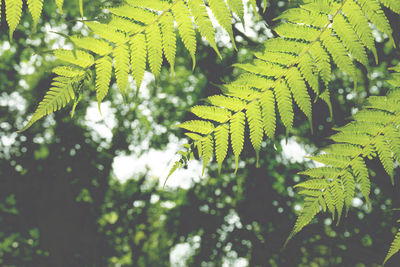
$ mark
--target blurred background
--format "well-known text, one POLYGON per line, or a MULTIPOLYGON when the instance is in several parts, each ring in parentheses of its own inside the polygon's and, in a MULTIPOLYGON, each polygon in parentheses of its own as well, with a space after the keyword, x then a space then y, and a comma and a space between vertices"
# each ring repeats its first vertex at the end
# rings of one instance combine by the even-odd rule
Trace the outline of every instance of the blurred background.
MULTIPOLYGON (((380 61, 376 64, 370 54, 370 70, 359 65, 358 86, 354 88, 354 82, 334 69, 331 87, 333 114, 331 119, 327 106, 317 101, 313 106, 314 135, 310 131, 306 117, 297 109, 294 128, 286 141, 284 128, 279 123, 276 140, 265 140, 260 157, 261 168, 255 168, 255 154, 249 144, 245 145, 238 173, 234 175, 232 157, 224 163, 222 175, 218 175, 216 164, 212 163, 205 174, 201 177, 201 163, 195 159, 186 169, 178 171, 162 186, 184 140, 182 131, 172 126, 191 118, 188 109, 206 97, 220 92, 218 85, 231 80, 240 73, 230 65, 251 60, 253 51, 262 50, 262 41, 274 36, 272 19, 297 1, 270 1, 270 7, 256 18, 248 8, 245 28, 238 22, 233 25, 239 51, 234 51, 225 33, 218 32, 219 47, 224 60, 219 60, 214 51, 199 38, 196 69, 192 72, 188 53, 179 40, 175 76, 171 77, 167 62, 158 80, 146 74, 146 81, 135 99, 135 84, 131 85, 128 104, 124 105, 114 83, 102 106, 102 115, 98 112, 93 84, 86 84, 84 96, 71 120, 68 108, 42 119, 26 132, 17 134, 48 89, 52 78, 51 69, 58 64, 48 50, 55 48, 71 47, 71 43, 51 31, 67 34, 86 33, 87 29, 80 23, 77 1, 64 1, 64 15, 60 15, 53 1, 46 1, 37 32, 32 32, 32 21, 29 13, 23 16, 12 41, 8 40, 8 30, 5 20, 1 20, 0 51, 0 266, 292 266, 378 266, 382 263, 398 225, 400 202, 398 179, 394 188, 381 166, 374 161, 368 163, 372 173, 371 209, 360 196, 354 199, 353 207, 339 225, 326 214, 321 214, 283 249, 283 245, 303 204, 292 188, 301 178, 297 173, 314 164, 304 156, 317 152, 319 148, 329 143, 327 137, 333 133, 332 127, 344 125, 368 95, 384 95, 387 91, 388 67, 398 64, 400 50, 393 50, 386 37, 374 32, 380 61)), ((84 7, 86 17, 100 19, 102 6, 118 1, 86 0, 84 7)), ((396 44, 400 44, 400 18, 385 10, 394 30, 396 44)), ((400 255, 395 255, 386 266, 400 266, 400 255)))

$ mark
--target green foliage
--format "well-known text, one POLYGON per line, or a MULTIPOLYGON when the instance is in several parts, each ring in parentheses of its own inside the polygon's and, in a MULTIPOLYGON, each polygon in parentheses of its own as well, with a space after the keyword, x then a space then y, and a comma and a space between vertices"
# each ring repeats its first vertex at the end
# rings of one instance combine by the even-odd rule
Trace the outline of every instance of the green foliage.
MULTIPOLYGON (((368 53, 372 53, 378 62, 378 54, 374 43, 373 28, 377 29, 388 37, 394 47, 391 27, 380 4, 399 14, 400 8, 397 0, 304 0, 298 8, 289 9, 278 17, 282 22, 273 29, 278 36, 265 42, 263 52, 254 54, 255 58, 251 62, 234 65, 243 73, 235 80, 222 86, 223 94, 208 97, 205 105, 198 105, 190 109, 199 119, 184 122, 177 126, 190 131, 186 134, 194 143, 184 145, 185 151, 180 151, 181 159, 174 164, 168 176, 194 158, 194 149, 203 161, 203 174, 214 153, 220 172, 230 146, 234 155, 237 173, 239 157, 243 150, 247 133, 256 154, 258 168, 264 132, 270 139, 274 137, 278 121, 277 112, 288 133, 292 129, 295 117, 295 103, 308 119, 312 128, 312 101, 320 99, 328 105, 332 114, 329 88, 333 65, 357 82, 357 63, 369 68, 368 53)), ((192 59, 194 69, 197 50, 196 28, 220 56, 215 40, 215 29, 207 13, 207 7, 203 0, 126 0, 122 4, 108 8, 109 16, 103 21, 85 21, 86 26, 90 28, 90 36, 68 36, 75 46, 73 50, 58 49, 53 52, 56 57, 67 64, 54 69, 55 77, 51 87, 22 132, 42 117, 63 108, 74 99, 73 111, 80 98, 84 82, 90 80, 93 70, 95 74, 96 95, 99 106, 107 94, 114 73, 117 86, 124 99, 131 74, 139 90, 145 72, 148 68, 156 77, 160 75, 164 56, 173 74, 177 48, 176 41, 178 35, 192 59)), ((304 207, 299 216, 288 240, 309 224, 320 211, 329 211, 339 221, 344 211, 348 211, 358 188, 368 203, 371 186, 366 159, 378 159, 394 184, 394 162, 400 160, 400 89, 394 89, 387 96, 370 97, 362 110, 353 115, 354 121, 338 129, 338 133, 330 138, 335 142, 324 153, 310 158, 326 166, 307 170, 301 173, 311 178, 295 186, 304 197, 304 207)), ((229 35, 236 49, 232 27, 232 12, 243 21, 244 12, 242 0, 208 0, 207 4, 217 21, 229 35)), ((9 26, 11 38, 20 21, 23 4, 22 0, 5 0, 6 20, 9 26)), ((35 28, 42 10, 43 0, 27 0, 27 6, 32 16, 35 28)), ((387 255, 385 262, 400 249, 400 241, 398 233, 387 255)), ((83 1, 79 0, 80 13, 83 18, 83 1)), ((395 75, 392 84, 399 85, 399 77, 395 75)), ((61 12, 63 1, 55 1, 61 12)), ((252 0, 251 4, 255 7, 256 1, 252 0)))
POLYGON ((28 8, 32 16, 34 23, 34 28, 36 28, 37 22, 39 19, 40 18, 43 5, 43 0, 27 0, 28 8))
POLYGON ((22 0, 6 0, 5 2, 6 14, 6 18, 9 28, 9 34, 11 40, 12 38, 13 32, 14 32, 20 20, 22 11, 22 0))
POLYGON ((392 243, 386 257, 385 258, 384 263, 385 263, 396 253, 400 250, 400 230, 399 230, 396 235, 395 238, 392 243))
MULTIPOLYGON (((14 32, 20 21, 22 13, 23 0, 5 0, 5 6, 6 20, 9 27, 9 37, 11 41, 14 32)), ((26 3, 30 14, 31 14, 33 21, 33 30, 35 30, 38 21, 41 16, 43 5, 43 0, 26 0, 26 3)), ((63 14, 62 8, 64 0, 55 0, 61 14, 63 14)), ((83 13, 82 0, 80 0, 81 13, 83 13)), ((0 19, 1 17, 1 9, 0 11, 0 19)), ((1 8, 1 2, 0 5, 1 8)))
MULTIPOLYGON (((64 54, 56 57, 66 62, 87 70, 92 69, 93 65, 96 70, 96 90, 99 103, 103 100, 107 93, 106 87, 108 86, 112 70, 107 63, 112 56, 118 88, 125 100, 125 92, 127 88, 129 76, 131 73, 139 90, 148 61, 150 71, 157 77, 159 75, 164 55, 170 64, 172 74, 175 62, 176 44, 176 34, 174 24, 176 22, 179 35, 192 58, 194 69, 195 64, 196 42, 195 26, 192 22, 192 18, 197 25, 200 33, 211 45, 219 55, 215 40, 215 30, 207 13, 205 4, 203 0, 178 0, 174 1, 162 0, 127 0, 122 4, 108 9, 111 14, 110 20, 105 23, 89 21, 85 23, 97 37, 71 37, 76 50, 61 52, 64 54), (79 56, 84 54, 85 62, 79 56), (99 74, 106 77, 99 77, 99 74)), ((210 8, 220 24, 230 35, 233 41, 233 36, 231 22, 232 16, 228 7, 223 0, 209 1, 210 8)), ((243 7, 239 8, 238 3, 230 2, 238 13, 242 14, 243 7)), ((40 117, 35 112, 34 117, 40 117)))
MULTIPOLYGON (((60 75, 53 79, 52 86, 38 106, 34 114, 24 128, 20 130, 20 132, 24 131, 32 125, 39 119, 64 107, 72 100, 74 99, 79 92, 87 75, 82 70, 75 68, 62 67, 58 67, 53 70, 54 73, 60 75)), ((64 54, 62 50, 60 55, 66 58, 71 55, 64 54)), ((86 64, 84 56, 79 63, 86 64)))
MULTIPOLYGON (((309 169, 301 174, 309 176, 308 180, 297 184, 295 188, 301 188, 301 194, 305 195, 305 204, 288 239, 288 240, 305 227, 321 210, 325 211, 327 205, 334 218, 336 212, 339 222, 344 205, 347 211, 351 206, 357 184, 366 200, 369 203, 370 181, 365 159, 378 158, 394 185, 393 174, 394 162, 399 160, 398 147, 400 140, 400 89, 393 89, 385 96, 373 96, 368 98, 364 107, 353 116, 353 121, 338 129, 338 133, 330 138, 335 142, 326 149, 325 153, 310 158, 326 166, 309 169)), ((399 236, 396 237, 386 258, 385 262, 400 249, 399 236)))
MULTIPOLYGON (((235 64, 235 66, 245 72, 237 79, 231 83, 224 86, 224 95, 208 97, 208 105, 203 108, 208 108, 213 106, 234 111, 228 119, 213 126, 214 130, 208 133, 193 131, 200 134, 211 135, 226 125, 230 125, 231 131, 231 143, 237 163, 245 137, 243 133, 246 117, 249 125, 250 138, 257 155, 260 149, 264 131, 270 139, 274 135, 276 121, 275 102, 283 124, 288 131, 292 128, 294 117, 293 100, 311 122, 311 98, 324 100, 331 109, 329 95, 328 84, 331 78, 331 69, 333 64, 350 76, 356 81, 356 66, 353 58, 368 68, 367 48, 376 56, 376 51, 369 22, 373 23, 380 30, 390 36, 392 32, 386 17, 380 7, 379 3, 374 0, 367 0, 359 2, 351 0, 345 0, 338 3, 332 0, 309 0, 297 8, 289 9, 278 17, 283 22, 273 29, 280 37, 267 40, 264 45, 264 53, 255 53, 256 58, 250 63, 235 64), (308 88, 312 90, 313 94, 309 92, 308 88)), ((200 120, 193 120, 190 125, 205 124, 200 120)), ((382 157, 388 158, 385 148, 381 153, 382 157)), ((355 135, 342 138, 353 138, 361 141, 355 135)), ((222 152, 216 148, 216 153, 222 152)), ((227 136, 225 142, 229 142, 227 136)))

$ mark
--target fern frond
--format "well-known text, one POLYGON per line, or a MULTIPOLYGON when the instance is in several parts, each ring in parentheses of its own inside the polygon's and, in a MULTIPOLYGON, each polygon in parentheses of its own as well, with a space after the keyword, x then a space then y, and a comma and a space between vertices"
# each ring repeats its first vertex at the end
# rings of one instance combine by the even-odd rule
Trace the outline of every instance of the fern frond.
POLYGON ((259 152, 261 148, 261 145, 264 131, 263 130, 263 125, 261 113, 260 106, 259 102, 255 101, 253 101, 248 107, 246 111, 246 116, 248 121, 250 132, 250 139, 254 149, 256 153, 256 166, 259 167, 259 152))
POLYGON ((224 125, 215 130, 215 148, 216 160, 218 164, 218 167, 219 173, 221 172, 222 164, 227 154, 228 147, 229 143, 229 127, 228 125, 224 125))
POLYGON ((267 90, 262 96, 260 99, 260 102, 262 110, 262 118, 265 132, 270 139, 274 138, 275 130, 276 127, 275 98, 272 91, 271 90, 267 90))
MULTIPOLYGON (((177 170, 183 167, 183 166, 187 166, 187 163, 188 161, 193 159, 194 157, 191 147, 192 146, 188 144, 184 144, 183 146, 185 149, 178 152, 180 154, 181 158, 173 164, 167 177, 166 178, 163 186, 165 187, 169 177, 177 170)), ((198 136, 197 140, 201 140, 202 136, 198 136)), ((201 153, 198 154, 201 155, 201 153)), ((199 142, 201 141, 196 141, 199 142)))
POLYGON ((96 88, 96 96, 98 103, 99 109, 100 111, 100 104, 107 94, 109 88, 109 84, 111 80, 112 68, 112 59, 108 55, 97 60, 95 64, 96 64, 96 80, 95 84, 96 88))
MULTIPOLYGON (((254 128, 249 119, 250 139, 257 152, 264 130, 271 139, 274 135, 276 119, 275 105, 277 105, 280 117, 287 131, 292 128, 294 119, 293 102, 295 102, 311 123, 312 112, 311 101, 313 96, 309 89, 315 93, 315 99, 319 98, 327 104, 332 117, 332 108, 329 91, 327 87, 331 78, 331 70, 333 64, 357 81, 354 59, 368 67, 367 49, 376 55, 373 36, 368 20, 374 23, 382 24, 378 29, 388 32, 385 22, 386 18, 380 11, 380 7, 375 5, 373 0, 366 0, 360 1, 348 0, 339 2, 311 0, 299 7, 285 12, 279 17, 287 23, 282 23, 273 30, 281 36, 268 40, 264 43, 265 48, 263 53, 255 53, 255 59, 249 63, 243 63, 233 65, 244 72, 237 80, 222 86, 224 94, 210 97, 208 101, 211 106, 222 107, 232 110, 234 114, 227 120, 219 123, 230 125, 232 136, 235 130, 232 126, 236 114, 247 114, 257 105, 261 106, 261 112, 257 113, 259 121, 263 123, 263 131, 257 130, 257 135, 252 134, 254 128), (371 12, 378 12, 373 19, 371 12)), ((392 118, 388 115, 378 123, 366 122, 360 117, 369 117, 361 112, 354 118, 358 123, 349 125, 330 138, 335 142, 346 143, 364 148, 381 129, 381 125, 392 118)), ((213 0, 208 2, 212 10, 223 10, 227 8, 225 1, 219 0, 213 0)), ((331 166, 342 167, 346 164, 346 159, 340 161, 332 156, 325 156, 324 161, 330 160, 331 166)), ((231 138, 232 146, 234 141, 237 149, 234 153, 237 163, 241 148, 239 137, 244 138, 241 133, 235 139, 231 138)), ((367 186, 364 182, 364 193, 367 193, 367 186)), ((383 114, 373 113, 378 117, 383 114)), ((220 17, 221 21, 229 21, 220 17)), ((392 109, 397 105, 391 104, 392 109)), ((210 121, 211 118, 203 118, 210 121)))
POLYGON ((400 250, 400 230, 398 230, 388 252, 386 256, 383 264, 384 264, 395 254, 400 250))
POLYGON ((84 75, 84 71, 74 67, 64 66, 58 66, 53 69, 52 72, 60 76, 71 78, 84 75))
MULTIPOLYGON (((100 57, 112 56, 114 60, 115 75, 119 91, 124 95, 131 74, 134 79, 139 89, 146 69, 147 63, 152 73, 157 77, 160 72, 163 62, 163 53, 170 65, 172 74, 175 65, 176 43, 177 35, 175 29, 176 24, 178 34, 181 38, 193 61, 193 69, 195 65, 196 44, 196 25, 201 35, 207 40, 221 58, 215 39, 215 29, 208 14, 204 0, 125 0, 120 5, 108 7, 109 19, 107 23, 102 23, 94 21, 84 21, 96 38, 88 37, 74 36, 70 38, 76 46, 82 49, 76 51, 60 50, 55 53, 58 58, 64 61, 87 69, 92 68, 100 57), (84 55, 83 60, 78 56, 84 55)), ((231 23, 232 15, 224 0, 215 0, 207 2, 222 27, 227 31, 233 40, 233 35, 231 23)), ((19 21, 22 4, 22 0, 7 0, 10 31, 11 35, 19 21)), ((43 0, 28 0, 31 12, 36 23, 43 0)), ((240 7, 243 0, 230 1, 232 9, 239 14, 243 13, 240 7)), ((106 92, 105 88, 101 88, 98 99, 102 99, 106 92)), ((56 1, 57 5, 62 13, 62 1, 56 1)), ((82 1, 78 1, 82 17, 82 1)))
POLYGON ((362 145, 363 146, 367 144, 371 141, 372 137, 369 135, 365 133, 361 133, 353 132, 349 133, 344 132, 340 132, 336 134, 329 138, 336 142, 346 143, 358 145, 362 145))
POLYGON ((323 45, 332 56, 333 60, 336 64, 340 70, 341 70, 350 76, 355 77, 355 71, 356 73, 355 67, 352 61, 348 56, 348 52, 338 38, 338 37, 333 34, 332 30, 328 29, 327 29, 321 37, 323 45))
MULTIPOLYGON (((341 179, 335 179, 331 182, 330 186, 329 190, 330 190, 334 200, 334 205, 338 216, 337 223, 339 223, 343 209, 344 206, 345 196, 343 185, 341 179)), ((350 196, 353 198, 354 196, 355 195, 350 196)))
POLYGON ((293 123, 294 114, 293 112, 292 99, 290 91, 285 81, 281 80, 280 80, 278 84, 275 87, 275 96, 277 103, 278 109, 284 125, 288 130, 292 127, 293 123))
POLYGON ((126 39, 125 34, 122 33, 117 30, 119 29, 115 27, 108 24, 105 24, 97 22, 85 22, 85 23, 92 31, 92 32, 100 37, 113 43, 123 43, 126 39))
POLYGON ((322 46, 320 43, 316 43, 310 48, 309 52, 314 60, 318 71, 321 78, 324 82, 326 86, 329 82, 331 78, 331 69, 330 56, 322 46))
POLYGON ((33 21, 34 21, 34 27, 32 28, 36 29, 36 26, 41 14, 43 5, 43 0, 27 0, 27 3, 30 14, 31 13, 33 21))
POLYGON ((309 169, 305 171, 299 173, 299 174, 309 176, 313 178, 321 178, 330 177, 333 179, 339 176, 340 174, 341 169, 332 167, 318 167, 310 169, 309 169))
POLYGON ((174 19, 172 15, 173 14, 167 13, 160 19, 160 25, 162 33, 162 46, 164 53, 164 54, 170 65, 171 71, 173 75, 174 72, 175 59, 176 49, 176 35, 174 25, 174 19))
POLYGON ((391 0, 379 0, 382 4, 394 12, 398 14, 400 14, 400 2, 391 0))
POLYGON ((9 27, 9 37, 12 41, 12 37, 15 30, 20 20, 22 12, 22 0, 5 0, 6 18, 7 23, 9 27))
POLYGON ((239 112, 232 116, 230 128, 232 147, 235 158, 235 162, 236 166, 235 169, 235 173, 237 172, 238 166, 239 157, 241 152, 243 148, 244 140, 245 119, 245 115, 243 112, 239 112))
POLYGON ((392 35, 392 30, 388 21, 383 11, 380 6, 379 2, 376 0, 359 0, 359 4, 364 12, 367 16, 370 22, 376 26, 378 30, 386 34, 392 42, 394 45, 394 41, 392 35))
POLYGON ((176 126, 193 132, 203 134, 205 135, 211 133, 214 129, 214 125, 210 122, 206 121, 194 120, 192 121, 188 121, 176 126))
POLYGON ((246 105, 246 102, 237 98, 220 95, 215 95, 207 98, 207 101, 212 105, 220 107, 223 107, 233 111, 236 112, 243 109, 246 105))
MULTIPOLYGON (((323 191, 322 196, 323 194, 323 199, 325 202, 326 207, 327 205, 327 209, 332 215, 332 220, 336 219, 335 218, 335 212, 336 210, 334 197, 332 194, 331 190, 328 187, 327 189, 323 191)), ((322 201, 321 201, 319 202, 324 202, 322 201)))
POLYGON ((57 6, 61 14, 63 14, 63 8, 62 10, 63 6, 64 0, 55 0, 57 6))
POLYGON ((109 43, 104 40, 91 37, 84 37, 76 36, 76 35, 71 37, 72 42, 78 47, 92 52, 101 56, 109 55, 112 51, 112 47, 109 43))
POLYGON ((296 24, 284 23, 285 24, 281 24, 274 29, 280 36, 284 36, 287 38, 293 38, 300 39, 306 41, 312 42, 320 33, 321 32, 317 29, 309 26, 296 24))
POLYGON ((194 30, 189 9, 181 0, 172 7, 172 11, 176 20, 179 33, 182 38, 183 42, 185 46, 188 50, 192 58, 193 64, 193 69, 195 65, 196 40, 195 32, 194 30))
POLYGON ((121 5, 121 6, 113 8, 109 8, 109 11, 116 16, 128 18, 142 23, 145 24, 149 24, 153 22, 157 17, 157 14, 154 13, 147 9, 135 7, 128 5, 121 5))
POLYGON ((130 60, 129 49, 127 44, 120 44, 115 47, 113 52, 114 56, 114 63, 117 85, 118 89, 123 97, 125 98, 125 91, 128 85, 129 71, 129 64, 130 60))
POLYGON ((347 18, 352 25, 354 25, 353 28, 357 34, 360 40, 366 48, 370 50, 374 55, 376 63, 378 60, 377 54, 374 42, 374 38, 368 23, 368 19, 366 17, 358 4, 353 0, 348 0, 347 4, 343 6, 343 10, 347 18))
MULTIPOLYGON (((326 205, 332 214, 337 212, 339 221, 344 205, 348 211, 354 196, 356 183, 358 183, 361 192, 369 204, 370 182, 367 167, 365 163, 365 158, 378 158, 385 170, 389 175, 393 184, 394 162, 397 158, 392 148, 400 145, 400 140, 398 132, 400 125, 400 111, 398 107, 400 104, 400 99, 397 94, 400 89, 395 89, 386 96, 373 97, 369 98, 363 109, 353 116, 354 121, 338 129, 339 133, 333 136, 333 140, 338 143, 333 144, 325 150, 326 153, 310 158, 327 166, 325 167, 313 168, 301 173, 299 173, 315 178, 301 183, 295 186, 307 189, 318 190, 332 196, 333 200, 329 199, 330 203, 326 202, 328 198, 324 197, 326 203, 318 206, 326 205), (329 179, 329 185, 324 185, 322 178, 329 179), (384 107, 383 103, 390 103, 384 107)), ((296 233, 299 227, 297 222, 293 231, 290 235, 290 239, 296 233)), ((300 215, 297 221, 311 221, 312 217, 306 219, 300 215)), ((310 212, 306 215, 315 216, 315 214, 310 212)))
POLYGON ((400 133, 399 129, 393 126, 392 126, 388 128, 386 134, 389 145, 394 157, 397 162, 400 162, 400 133))
POLYGON ((81 50, 76 50, 76 51, 61 49, 56 49, 58 50, 54 50, 54 54, 58 59, 83 68, 87 68, 93 65, 94 63, 94 59, 92 55, 88 53, 81 50))
POLYGON ((202 136, 201 135, 189 132, 188 132, 184 134, 193 140, 198 141, 202 139, 202 136))
POLYGON ((160 27, 158 23, 153 23, 153 24, 149 26, 146 30, 146 35, 148 51, 148 57, 150 68, 156 78, 159 74, 161 69, 162 59, 162 40, 160 27))
POLYGON ((311 100, 307 90, 307 87, 298 69, 296 68, 290 68, 286 74, 286 76, 287 82, 291 91, 293 95, 293 98, 299 107, 304 113, 308 118, 310 121, 311 119, 311 100))
POLYGON ((140 88, 141 82, 142 82, 146 67, 147 52, 147 48, 145 36, 144 34, 137 34, 131 39, 130 43, 131 61, 132 75, 134 78, 136 82, 137 88, 140 88))
POLYGON ((243 2, 240 0, 227 0, 227 3, 231 11, 238 16, 244 26, 244 9, 243 2))
POLYGON ((224 86, 225 92, 225 94, 231 96, 236 97, 243 100, 251 101, 257 99, 261 94, 261 92, 250 87, 246 85, 239 85, 235 83, 231 83, 224 86))
POLYGON ((213 154, 213 149, 214 147, 212 135, 207 135, 201 139, 202 154, 203 164, 202 174, 204 174, 205 169, 211 158, 213 154))
POLYGON ((343 173, 342 178, 343 185, 344 189, 344 201, 346 209, 346 215, 352 203, 355 193, 356 184, 354 176, 349 172, 348 173, 347 171, 343 173))
POLYGON ((392 183, 394 186, 393 174, 394 176, 393 170, 394 172, 394 165, 392 152, 383 135, 381 135, 376 137, 374 144, 380 160, 385 170, 389 175, 392 183))
POLYGON ((294 186, 295 188, 299 187, 301 188, 317 190, 317 189, 321 190, 327 188, 329 185, 328 181, 324 179, 311 179, 304 182, 298 184, 294 186))
POLYGON ((287 62, 290 61, 294 60, 296 58, 295 55, 294 55, 287 53, 274 51, 270 51, 267 56, 263 53, 256 52, 254 55, 259 59, 273 63, 276 63, 282 65, 286 65, 287 62))
POLYGON ((52 86, 46 94, 43 99, 38 106, 36 110, 24 128, 19 131, 20 132, 24 131, 32 125, 38 120, 45 116, 58 110, 66 106, 71 100, 75 98, 74 87, 78 84, 80 84, 84 77, 77 74, 77 76, 72 78, 68 77, 58 76, 53 79, 52 86))
POLYGON ((369 202, 370 186, 371 188, 368 172, 364 159, 363 159, 359 157, 359 158, 354 159, 351 165, 354 174, 355 174, 357 182, 358 182, 360 186, 360 190, 362 194, 368 203, 369 202))
POLYGON ((308 84, 317 96, 320 94, 320 89, 318 72, 318 68, 316 63, 311 56, 311 54, 307 53, 300 59, 299 64, 299 70, 304 79, 308 84))
POLYGON ((320 13, 315 13, 310 11, 303 8, 293 8, 286 10, 279 16, 275 18, 274 17, 274 21, 279 20, 295 23, 303 23, 310 26, 317 26, 321 28, 324 27, 324 26, 327 22, 326 16, 320 13))
MULTIPOLYGON (((9 37, 12 42, 12 37, 14 32, 20 21, 22 13, 23 6, 23 2, 27 2, 26 3, 28 10, 32 17, 33 23, 33 31, 36 31, 37 23, 40 18, 43 8, 44 0, 25 0, 27 1, 19 0, 4 0, 5 4, 6 21, 9 27, 9 37)), ((63 14, 62 8, 64 0, 54 0, 61 14, 63 14)), ((79 0, 79 6, 82 14, 83 13, 82 8, 82 0, 79 0)), ((0 20, 1 18, 1 11, 2 1, 0 1, 0 20)))
POLYGON ((338 14, 332 26, 334 30, 347 49, 354 57, 357 60, 361 63, 366 66, 368 65, 368 58, 363 45, 356 34, 351 25, 346 19, 344 15, 338 14))
POLYGON ((195 114, 197 116, 203 119, 213 120, 214 121, 218 122, 223 123, 227 121, 231 115, 231 111, 230 113, 227 109, 217 107, 209 106, 196 106, 191 108, 191 112, 195 114))
POLYGON ((358 145, 350 144, 346 144, 334 143, 323 150, 326 152, 326 153, 334 155, 346 156, 353 157, 356 155, 360 154, 362 151, 362 147, 358 145))
POLYGON ((318 195, 314 197, 306 197, 304 200, 304 205, 302 210, 300 214, 297 219, 296 223, 291 233, 285 243, 285 247, 287 243, 296 233, 297 233, 302 230, 305 226, 309 224, 314 217, 320 212, 320 205, 319 203, 324 201, 323 198, 323 194, 320 190, 318 195))
MULTIPOLYGON (((127 19, 123 17, 116 16, 112 16, 112 17, 108 24, 110 30, 112 31, 116 30, 121 32, 118 33, 124 33, 129 35, 139 33, 143 31, 144 26, 129 19, 127 19)), ((123 40, 123 34, 122 36, 121 34, 122 38, 123 40)))
POLYGON ((236 47, 232 29, 232 18, 231 18, 229 10, 224 0, 208 0, 208 5, 209 3, 210 8, 219 24, 224 28, 229 35, 231 39, 233 45, 235 49, 237 49, 236 47))
POLYGON ((215 50, 217 54, 221 57, 215 41, 215 30, 211 21, 207 13, 206 7, 204 3, 204 0, 188 0, 187 2, 192 14, 194 17, 195 23, 197 24, 200 34, 210 43, 211 47, 215 50))
POLYGON ((334 154, 322 154, 312 157, 308 157, 311 159, 315 161, 326 165, 330 165, 333 167, 339 168, 343 168, 347 166, 349 161, 351 158, 350 157, 334 154))

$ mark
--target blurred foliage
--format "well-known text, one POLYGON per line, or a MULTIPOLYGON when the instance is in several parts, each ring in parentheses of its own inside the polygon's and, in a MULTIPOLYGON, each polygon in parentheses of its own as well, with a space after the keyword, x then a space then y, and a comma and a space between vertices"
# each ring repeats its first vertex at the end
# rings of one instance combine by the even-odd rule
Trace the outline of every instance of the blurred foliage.
MULTIPOLYGON (((283 127, 279 127, 277 139, 263 142, 260 169, 255 168, 255 154, 248 143, 237 175, 228 172, 218 175, 217 166, 212 165, 206 175, 194 183, 189 188, 161 188, 159 178, 138 170, 125 182, 118 180, 113 165, 119 155, 133 155, 136 159, 151 149, 161 150, 183 133, 170 128, 177 122, 188 119, 190 106, 219 91, 218 84, 235 76, 230 64, 249 60, 248 49, 255 50, 260 48, 256 41, 271 34, 266 26, 274 25, 272 19, 285 9, 285 2, 272 1, 266 13, 261 15, 265 22, 254 25, 254 35, 249 39, 235 26, 239 52, 219 43, 224 60, 220 60, 210 47, 203 44, 198 47, 198 65, 193 73, 182 44, 178 42, 178 56, 174 78, 165 68, 158 79, 149 83, 131 104, 122 105, 122 100, 115 96, 113 102, 105 101, 111 115, 103 117, 95 111, 98 121, 89 121, 88 116, 96 103, 82 101, 73 119, 64 110, 43 120, 22 135, 14 133, 22 125, 25 114, 31 113, 49 86, 51 78, 50 70, 56 64, 46 52, 54 46, 68 45, 67 41, 49 31, 50 24, 53 30, 70 34, 82 30, 80 23, 74 20, 80 15, 75 1, 65 1, 64 16, 59 14, 53 1, 48 1, 36 32, 30 32, 31 18, 25 14, 15 33, 13 43, 9 43, 6 24, 1 21, 0 51, 0 266, 296 266, 380 266, 397 226, 394 222, 399 215, 392 209, 400 207, 400 195, 397 187, 393 188, 388 179, 381 179, 385 171, 374 161, 368 163, 375 174, 371 209, 359 198, 354 201, 354 207, 337 227, 330 218, 320 215, 313 225, 302 232, 282 251, 282 247, 302 204, 291 187, 301 178, 295 173, 310 165, 308 161, 296 162, 282 156, 284 133, 283 127), (96 127, 103 129, 101 134, 96 127)), ((305 117, 296 117, 294 135, 298 137, 296 141, 307 149, 309 153, 315 152, 315 146, 325 145, 333 125, 342 126, 367 95, 380 95, 386 92, 387 67, 398 63, 399 51, 389 49, 384 38, 379 36, 377 46, 381 62, 367 71, 360 67, 358 87, 354 90, 353 82, 337 71, 331 85, 334 114, 332 120, 326 107, 316 103, 313 112, 314 125, 318 125, 312 136, 305 117)), ((84 7, 87 17, 97 16, 97 9, 106 1, 92 1, 84 7)), ((386 266, 400 266, 400 257, 396 254, 386 266)), ((132 88, 128 97, 134 99, 135 93, 132 88)), ((88 87, 87 94, 94 94, 93 88, 88 87)), ((391 24, 399 25, 399 21, 392 19, 391 24)), ((231 157, 225 164, 234 165, 231 157)), ((399 34, 397 30, 395 38, 399 44, 399 34)), ((148 168, 158 168, 156 162, 148 168)))

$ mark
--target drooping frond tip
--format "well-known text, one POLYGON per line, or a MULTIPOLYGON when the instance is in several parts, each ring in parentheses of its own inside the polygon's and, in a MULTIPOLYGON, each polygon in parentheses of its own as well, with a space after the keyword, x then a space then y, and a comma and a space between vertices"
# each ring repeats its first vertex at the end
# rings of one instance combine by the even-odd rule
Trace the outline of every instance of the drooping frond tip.
MULTIPOLYGON (((393 184, 394 162, 400 162, 400 89, 393 89, 385 96, 373 96, 368 98, 366 104, 353 117, 353 121, 338 129, 338 133, 330 138, 335 142, 325 149, 325 153, 310 158, 315 161, 324 164, 325 166, 310 169, 300 173, 309 177, 309 179, 294 186, 301 189, 298 194, 304 195, 305 205, 297 220, 289 239, 295 235, 314 218, 317 213, 328 210, 334 218, 336 213, 339 219, 344 207, 348 210, 351 206, 357 184, 368 204, 370 189, 370 180, 365 160, 375 158, 380 161, 393 184)), ((384 262, 400 249, 397 236, 384 262)), ((396 81, 400 84, 400 78, 396 81)))
POLYGON ((392 243, 391 244, 390 248, 384 260, 383 264, 384 264, 395 254, 400 250, 400 230, 398 230, 392 243))
POLYGON ((85 79, 86 73, 76 68, 58 67, 52 71, 58 75, 52 82, 52 86, 38 106, 36 110, 26 125, 18 132, 23 132, 33 125, 36 121, 47 115, 59 110, 67 105, 71 100, 75 99, 76 95, 74 89, 82 85, 82 81, 85 79))
MULTIPOLYGON (((9 29, 9 36, 11 42, 12 40, 13 34, 19 24, 22 15, 23 7, 23 0, 5 0, 5 11, 6 19, 9 29)), ((26 2, 29 12, 32 16, 33 24, 32 30, 35 31, 36 29, 37 23, 41 15, 44 1, 42 0, 26 0, 26 2)), ((56 4, 59 9, 62 15, 62 8, 64 0, 55 0, 56 4)), ((80 9, 83 15, 83 7, 82 0, 79 0, 80 9)), ((0 1, 0 19, 1 17, 1 7, 2 1, 0 1)))

